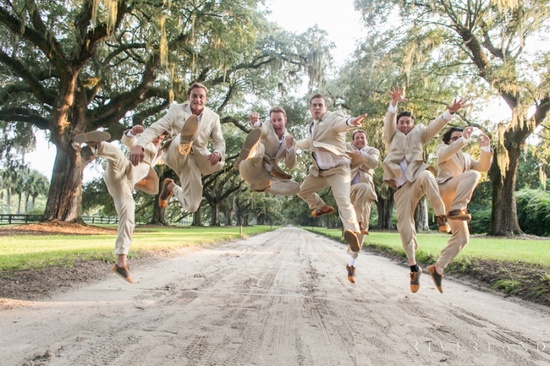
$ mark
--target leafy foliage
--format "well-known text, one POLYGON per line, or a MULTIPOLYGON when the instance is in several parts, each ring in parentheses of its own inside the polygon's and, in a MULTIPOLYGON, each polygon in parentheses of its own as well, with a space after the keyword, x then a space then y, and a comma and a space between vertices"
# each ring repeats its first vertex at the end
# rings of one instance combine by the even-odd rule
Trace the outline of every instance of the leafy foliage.
POLYGON ((525 189, 516 193, 516 200, 518 208, 518 218, 523 229, 526 233, 541 236, 550 236, 550 193, 541 190, 525 189))
POLYGON ((396 0, 379 1, 355 0, 356 8, 361 11, 369 34, 374 34, 374 40, 365 40, 365 44, 375 43, 380 34, 394 34, 391 38, 386 36, 387 43, 381 46, 388 56, 372 57, 372 63, 389 66, 380 75, 405 75, 399 81, 408 87, 408 95, 417 98, 415 87, 428 88, 433 94, 420 92, 427 97, 420 104, 422 110, 429 110, 439 93, 444 92, 451 86, 458 95, 466 95, 477 102, 472 111, 477 111, 484 107, 488 98, 498 96, 510 107, 511 117, 508 121, 492 121, 482 124, 464 115, 465 121, 486 130, 491 137, 495 148, 494 163, 490 173, 494 194, 491 228, 492 234, 505 235, 521 232, 517 224, 516 208, 513 196, 521 151, 537 126, 547 126, 547 115, 550 110, 550 89, 548 83, 548 49, 535 44, 538 36, 547 33, 550 14, 546 1, 510 2, 499 2, 480 0, 433 0, 412 2, 396 0), (387 62, 393 55, 397 55, 393 62, 387 62), (534 110, 534 114, 527 113, 530 107, 534 110))
POLYGON ((105 127, 114 136, 120 136, 123 129, 135 124, 149 124, 172 102, 186 100, 186 88, 194 81, 204 82, 210 89, 210 106, 220 113, 226 111, 225 121, 232 121, 231 114, 246 106, 245 96, 251 92, 266 100, 277 94, 284 95, 291 86, 301 83, 303 75, 309 76, 311 85, 322 84, 331 44, 324 42, 326 33, 314 28, 301 35, 285 32, 267 21, 257 2, 249 0, 151 2, 142 0, 132 0, 104 3, 93 0, 52 2, 43 0, 18 0, 0 4, 0 64, 0 84, 7 86, 0 91, 0 120, 26 126, 30 124, 50 132, 50 137, 58 150, 45 218, 71 221, 79 218, 81 174, 90 157, 72 148, 71 141, 74 134, 105 127))

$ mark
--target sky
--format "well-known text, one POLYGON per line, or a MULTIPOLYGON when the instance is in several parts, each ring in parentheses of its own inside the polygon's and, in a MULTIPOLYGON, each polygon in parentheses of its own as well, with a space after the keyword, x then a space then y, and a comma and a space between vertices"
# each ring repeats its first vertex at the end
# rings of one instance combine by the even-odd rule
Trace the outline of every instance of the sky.
MULTIPOLYGON (((354 10, 353 0, 325 1, 321 6, 319 0, 266 0, 266 6, 271 12, 268 19, 279 24, 283 28, 291 32, 301 33, 316 24, 328 32, 328 38, 337 46, 332 52, 336 66, 342 66, 346 60, 353 52, 355 48, 356 36, 361 33, 360 14, 354 10)), ((47 142, 45 133, 40 130, 37 134, 37 147, 35 151, 25 156, 32 168, 39 171, 50 179, 56 152, 55 146, 47 142)), ((101 174, 101 168, 95 164, 91 164, 84 170, 84 183, 101 174)))
POLYGON ((354 0, 325 1, 323 2, 312 0, 266 0, 266 7, 272 11, 268 19, 277 23, 283 28, 289 31, 301 33, 316 24, 322 29, 328 31, 328 38, 333 41, 336 47, 333 51, 333 55, 337 66, 342 66, 347 58, 354 52, 356 40, 362 33, 361 19, 360 13, 354 10, 354 0))

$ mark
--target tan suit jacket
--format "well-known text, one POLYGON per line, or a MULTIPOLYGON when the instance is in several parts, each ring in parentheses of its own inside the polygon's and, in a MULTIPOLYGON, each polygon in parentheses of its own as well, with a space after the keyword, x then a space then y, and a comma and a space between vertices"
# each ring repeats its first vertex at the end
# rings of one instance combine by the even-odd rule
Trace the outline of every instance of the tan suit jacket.
POLYGON ((369 185, 374 196, 375 197, 369 197, 374 200, 377 200, 373 178, 374 170, 377 166, 380 158, 380 154, 379 150, 373 147, 367 146, 361 151, 354 147, 352 143, 347 143, 347 147, 348 151, 359 151, 363 162, 356 165, 352 164, 351 169, 351 179, 353 180, 357 173, 359 176, 359 183, 365 183, 369 185))
POLYGON ((442 184, 450 179, 459 175, 469 170, 476 170, 480 172, 486 172, 490 167, 493 154, 494 153, 481 150, 480 160, 475 160, 470 154, 462 152, 461 149, 468 143, 460 139, 448 145, 442 142, 437 148, 436 151, 438 166, 438 175, 436 179, 438 184, 442 184))
POLYGON ((286 169, 292 169, 294 166, 296 161, 295 146, 295 141, 292 150, 287 151, 285 139, 289 134, 286 130, 283 136, 281 146, 279 147, 280 140, 275 131, 270 121, 262 122, 261 128, 262 132, 261 142, 264 146, 264 161, 275 166, 278 168, 277 162, 284 160, 286 169))
MULTIPOLYGON (((156 195, 159 190, 159 179, 157 174, 153 168, 157 164, 159 148, 152 143, 148 143, 144 149, 144 160, 139 164, 146 164, 150 166, 146 177, 135 177, 140 180, 134 184, 134 188, 151 195, 156 195)), ((131 150, 135 146, 137 145, 137 138, 127 136, 125 131, 121 140, 121 142, 131 150)), ((132 163, 128 165, 128 169, 134 169, 132 163)))
POLYGON ((383 162, 384 174, 383 176, 384 180, 398 180, 401 176, 401 169, 400 164, 404 158, 409 163, 405 172, 407 181, 414 182, 419 174, 430 167, 429 165, 424 162, 423 150, 423 146, 430 140, 448 123, 450 119, 445 119, 443 114, 438 117, 427 126, 421 125, 415 125, 413 129, 406 135, 397 129, 396 120, 396 113, 387 112, 384 125, 384 134, 386 145, 387 155, 383 162))
MULTIPOLYGON (((345 132, 356 127, 346 124, 349 118, 337 110, 336 112, 326 112, 322 118, 317 123, 314 129, 313 136, 297 141, 296 144, 296 149, 304 149, 309 148, 312 154, 320 150, 326 150, 338 156, 343 156, 352 159, 347 153, 346 138, 345 132)), ((315 176, 318 176, 319 169, 314 158, 313 163, 309 172, 315 176)))
MULTIPOLYGON (((202 113, 199 124, 198 130, 193 140, 190 156, 194 156, 197 165, 202 175, 208 175, 219 170, 223 167, 225 155, 225 141, 222 134, 219 115, 207 107, 205 107, 202 113), (211 165, 208 160, 208 156, 215 152, 219 153, 221 160, 215 165, 211 165), (208 150, 208 143, 212 139, 213 151, 208 150)), ((172 104, 165 116, 164 116, 147 128, 138 140, 138 145, 145 146, 165 131, 171 131, 171 135, 175 136, 179 134, 185 122, 192 114, 189 104, 190 103, 186 102, 181 104, 172 104)))

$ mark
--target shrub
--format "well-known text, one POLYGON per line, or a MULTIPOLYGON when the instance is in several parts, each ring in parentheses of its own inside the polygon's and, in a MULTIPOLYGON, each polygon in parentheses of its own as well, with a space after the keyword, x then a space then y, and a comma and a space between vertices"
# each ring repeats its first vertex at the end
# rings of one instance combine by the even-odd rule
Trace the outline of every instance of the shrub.
POLYGON ((516 200, 519 224, 524 233, 541 236, 550 236, 550 193, 542 190, 524 189, 523 190, 516 192, 516 200))

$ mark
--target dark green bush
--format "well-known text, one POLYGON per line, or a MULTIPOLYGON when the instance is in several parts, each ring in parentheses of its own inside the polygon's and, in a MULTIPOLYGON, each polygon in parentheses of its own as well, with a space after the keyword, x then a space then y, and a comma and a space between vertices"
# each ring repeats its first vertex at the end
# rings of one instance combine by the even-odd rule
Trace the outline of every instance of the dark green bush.
POLYGON ((524 189, 516 192, 516 200, 518 216, 520 227, 525 233, 540 236, 550 236, 550 192, 536 189, 524 189))

